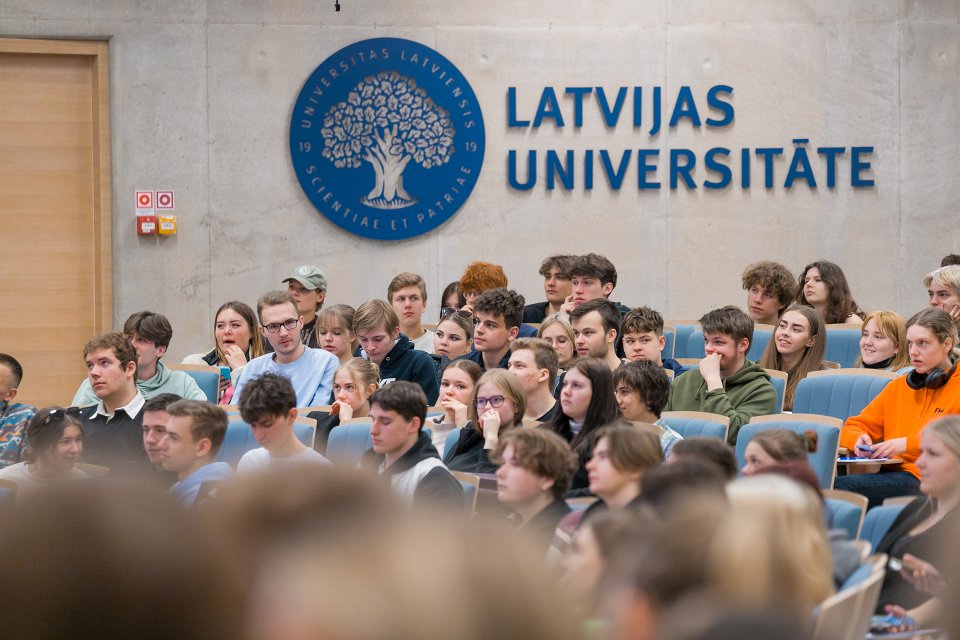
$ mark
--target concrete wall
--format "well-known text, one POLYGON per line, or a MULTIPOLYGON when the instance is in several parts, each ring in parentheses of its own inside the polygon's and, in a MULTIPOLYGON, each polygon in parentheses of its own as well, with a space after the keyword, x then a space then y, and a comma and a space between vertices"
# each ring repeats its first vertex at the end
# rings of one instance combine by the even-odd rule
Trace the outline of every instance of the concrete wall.
MULTIPOLYGON (((719 304, 744 302, 738 274, 752 259, 776 258, 797 271, 807 262, 822 257, 843 265, 860 306, 912 312, 926 303, 920 279, 948 252, 958 252, 957 207, 960 191, 956 161, 960 153, 960 0, 805 0, 611 0, 605 3, 492 0, 481 2, 346 0, 335 14, 332 0, 169 0, 1 0, 0 33, 13 36, 110 37, 113 154, 115 321, 142 307, 165 312, 176 327, 172 358, 208 347, 213 311, 222 301, 238 298, 252 303, 298 264, 314 263, 326 268, 331 283, 328 299, 353 304, 384 293, 389 278, 398 270, 418 270, 428 281, 433 313, 440 290, 470 261, 481 258, 506 265, 513 286, 533 300, 542 298, 538 262, 551 252, 601 252, 617 263, 621 279, 613 297, 630 305, 650 303, 670 318, 692 318, 719 304), (467 76, 483 107, 488 139, 483 173, 472 196, 453 220, 425 236, 397 243, 372 242, 347 234, 320 216, 297 185, 287 148, 291 108, 307 76, 330 54, 351 42, 380 35, 414 39, 440 51, 467 76), (795 137, 809 137, 811 145, 871 145, 874 188, 853 190, 841 170, 838 189, 764 189, 755 163, 752 189, 637 191, 634 172, 620 191, 611 191, 599 177, 595 189, 511 191, 506 180, 508 149, 691 148, 701 157, 708 147, 783 147, 789 152, 795 137), (594 116, 580 129, 525 131, 507 128, 506 88, 517 86, 520 114, 531 115, 543 86, 662 86, 669 101, 681 85, 692 86, 699 100, 714 83, 734 86, 734 126, 709 132, 684 126, 652 138, 623 127, 608 131, 594 116), (176 188, 179 234, 173 239, 137 238, 132 205, 135 188, 176 188)), ((787 165, 780 161, 777 181, 782 181, 787 165)))

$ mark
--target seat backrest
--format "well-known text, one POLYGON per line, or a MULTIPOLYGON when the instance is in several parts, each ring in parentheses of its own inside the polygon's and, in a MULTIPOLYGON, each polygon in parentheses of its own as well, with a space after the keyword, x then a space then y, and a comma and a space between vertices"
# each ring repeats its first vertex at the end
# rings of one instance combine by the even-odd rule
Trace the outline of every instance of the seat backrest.
POLYGON ((872 557, 853 573, 861 579, 841 589, 822 603, 815 613, 814 640, 862 640, 869 631, 873 613, 876 607, 885 571, 887 557, 884 553, 872 557))
POLYGON ((846 531, 850 540, 855 540, 858 534, 863 515, 861 511, 853 504, 845 501, 833 498, 825 498, 826 507, 829 514, 827 517, 827 525, 828 529, 842 529, 846 531))
POLYGON ((663 328, 663 335, 665 339, 665 345, 662 354, 662 358, 667 359, 675 358, 674 357, 676 342, 676 328, 666 325, 663 328))
POLYGON ((742 468, 745 464, 745 450, 748 443, 762 430, 779 429, 787 429, 802 436, 805 431, 811 430, 816 432, 818 440, 817 451, 807 454, 808 461, 816 474, 821 488, 827 489, 832 488, 836 470, 836 461, 839 443, 840 425, 835 420, 821 416, 809 415, 790 415, 785 414, 778 416, 763 416, 755 418, 741 428, 737 438, 736 455, 738 466, 742 468))
POLYGON ((754 327, 753 338, 746 356, 747 359, 753 361, 759 361, 772 337, 773 333, 773 328, 766 328, 754 327))
POLYGON ((442 453, 442 459, 446 460, 449 454, 455 449, 460 437, 461 429, 459 428, 453 428, 448 434, 444 443, 444 449, 442 453))
MULTIPOLYGON (((847 529, 853 531, 849 536, 850 540, 855 540, 859 537, 863 522, 869 502, 866 496, 861 494, 849 491, 836 489, 824 489, 823 492, 825 499, 841 502, 845 502, 852 506, 858 515, 856 522, 845 522, 846 526, 855 527, 855 529, 847 529)), ((836 528, 841 526, 835 518, 832 524, 828 522, 828 527, 836 528)), ((842 517, 838 515, 837 518, 842 517)))
POLYGON ((891 526, 903 509, 904 505, 892 505, 890 506, 877 506, 868 510, 865 515, 860 534, 860 539, 866 540, 870 543, 872 552, 876 550, 877 546, 889 530, 891 526))
POLYGON ((826 325, 826 345, 823 359, 840 363, 840 367, 847 368, 854 367, 860 355, 860 349, 859 344, 862 332, 861 326, 853 325, 826 325))
POLYGON ((200 389, 205 395, 208 402, 216 403, 219 395, 219 382, 220 378, 219 371, 214 372, 205 370, 184 369, 182 373, 185 373, 195 380, 200 389))
POLYGON ((660 420, 676 431, 684 438, 695 437, 709 437, 716 438, 726 441, 729 424, 729 418, 723 415, 689 411, 662 412, 660 420))
POLYGON ((689 358, 703 358, 705 354, 704 345, 704 338, 702 329, 696 328, 688 335, 684 357, 689 358))
POLYGON ((370 421, 341 424, 330 431, 328 440, 326 457, 331 460, 334 464, 350 466, 357 466, 364 452, 373 447, 372 439, 370 435, 371 425, 370 421))
MULTIPOLYGON (((228 415, 228 423, 225 438, 214 460, 226 462, 235 468, 242 456, 249 451, 260 447, 253 435, 249 425, 236 415, 228 415)), ((308 418, 297 418, 294 423, 293 430, 295 437, 306 446, 312 448, 316 429, 316 421, 308 418)))
POLYGON ((459 481, 463 489, 465 505, 469 514, 475 514, 480 484, 480 479, 477 475, 455 471, 451 471, 452 475, 459 481))
POLYGON ((785 393, 788 380, 788 374, 782 371, 771 369, 764 369, 770 377, 770 381, 774 388, 777 394, 777 401, 774 413, 782 413, 785 399, 785 393))
POLYGON ((674 328, 675 332, 673 351, 673 358, 687 357, 687 347, 689 336, 697 327, 696 323, 690 322, 667 321, 665 324, 674 328))
POLYGON ((794 398, 793 411, 799 413, 808 413, 831 416, 844 422, 851 416, 858 415, 885 387, 897 375, 891 372, 862 369, 836 369, 811 372, 798 383, 794 398))

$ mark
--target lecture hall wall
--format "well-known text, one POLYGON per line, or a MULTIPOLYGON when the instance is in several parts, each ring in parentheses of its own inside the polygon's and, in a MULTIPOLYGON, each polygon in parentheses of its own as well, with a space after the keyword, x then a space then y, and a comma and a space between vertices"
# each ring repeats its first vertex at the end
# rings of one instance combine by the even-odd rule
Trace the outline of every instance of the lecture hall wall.
POLYGON ((432 322, 440 290, 474 259, 504 264, 512 286, 536 301, 543 295, 537 268, 542 257, 555 252, 599 252, 611 258, 620 272, 613 298, 632 306, 645 302, 671 318, 695 318, 713 306, 744 303, 739 277, 745 264, 759 258, 777 259, 797 271, 814 258, 840 262, 863 309, 891 308, 907 315, 927 304, 921 280, 947 252, 960 252, 960 179, 960 2, 941 0, 767 0, 449 1, 340 0, 342 11, 334 12, 334 0, 179 0, 1 0, 0 33, 10 36, 109 39, 111 79, 114 322, 143 307, 166 313, 176 329, 170 359, 210 347, 213 310, 228 299, 254 301, 300 264, 319 264, 330 276, 329 301, 355 304, 385 294, 386 283, 398 270, 418 271, 428 281, 432 322), (485 160, 475 190, 454 218, 428 234, 397 242, 367 240, 347 233, 321 216, 302 191, 293 172, 289 148, 290 121, 296 96, 313 70, 336 50, 375 36, 416 40, 442 53, 467 77, 481 104, 486 130, 485 160), (635 130, 627 120, 607 128, 593 96, 584 102, 584 126, 571 127, 572 100, 563 93, 565 87, 642 87, 645 100, 660 86, 667 119, 682 86, 688 86, 703 117, 718 116, 706 106, 706 92, 715 85, 731 85, 735 120, 724 128, 693 127, 688 118, 652 137, 648 118, 635 130), (547 150, 608 151, 618 160, 626 149, 660 149, 656 175, 660 189, 639 190, 635 159, 617 190, 595 169, 594 189, 586 190, 579 165, 573 189, 545 188, 543 160, 547 150), (179 230, 176 238, 136 237, 133 205, 135 189, 175 188, 179 230), (531 119, 545 87, 556 89, 566 126, 547 120, 537 129, 509 126, 507 88, 516 86, 516 118, 531 119), (540 175, 535 188, 520 191, 508 185, 508 151, 537 150, 540 175), (704 156, 714 146, 732 149, 733 184, 723 189, 705 189, 704 156), (764 188, 762 160, 754 154, 750 189, 740 185, 739 149, 784 148, 774 165, 774 188, 764 188), (669 189, 669 149, 691 149, 697 158, 696 189, 669 189), (817 188, 802 180, 783 186, 798 138, 806 139, 817 188), (814 150, 822 146, 845 147, 833 190, 826 187, 825 163, 814 150), (873 147, 861 176, 874 186, 851 187, 851 148, 855 146, 873 147))

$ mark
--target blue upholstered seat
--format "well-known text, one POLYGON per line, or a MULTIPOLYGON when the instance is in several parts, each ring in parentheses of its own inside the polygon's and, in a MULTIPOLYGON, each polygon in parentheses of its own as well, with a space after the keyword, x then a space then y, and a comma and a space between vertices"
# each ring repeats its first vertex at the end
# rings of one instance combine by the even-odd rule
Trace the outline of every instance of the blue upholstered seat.
POLYGON ((840 426, 836 421, 824 416, 806 415, 786 415, 782 416, 764 416, 752 420, 739 431, 736 447, 737 464, 742 468, 746 463, 745 450, 748 443, 760 431, 774 429, 785 429, 801 435, 808 430, 817 432, 818 444, 817 451, 808 454, 808 461, 818 477, 821 488, 826 489, 832 488, 835 475, 840 426))
POLYGON ((370 421, 341 425, 332 429, 329 436, 326 456, 335 464, 354 466, 359 462, 362 454, 373 446, 372 440, 370 435, 371 425, 370 421))
POLYGON ((831 416, 845 422, 849 416, 858 415, 885 387, 896 375, 891 372, 862 369, 837 369, 813 372, 798 383, 794 399, 793 411, 797 413, 807 413, 831 416))
POLYGON ((218 402, 220 376, 218 372, 187 369, 182 371, 195 380, 197 384, 206 397, 209 402, 214 403, 218 402))
POLYGON ((666 424, 685 438, 696 437, 709 437, 716 438, 726 441, 729 419, 725 416, 695 412, 663 412, 660 421, 666 424))
POLYGON ((842 328, 829 325, 826 331, 826 347, 823 359, 825 360, 839 363, 842 368, 850 368, 855 366, 860 354, 859 344, 862 332, 861 327, 853 325, 846 325, 842 328))
POLYGON ((868 510, 865 517, 860 534, 860 539, 868 541, 871 545, 871 551, 875 552, 878 544, 886 534, 904 507, 904 505, 892 505, 888 506, 877 506, 868 510))

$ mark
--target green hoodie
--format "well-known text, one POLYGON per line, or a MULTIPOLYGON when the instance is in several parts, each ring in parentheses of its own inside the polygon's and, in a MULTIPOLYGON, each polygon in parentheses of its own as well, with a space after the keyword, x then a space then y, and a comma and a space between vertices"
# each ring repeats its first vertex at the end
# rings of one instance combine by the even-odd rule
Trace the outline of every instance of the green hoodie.
MULTIPOLYGON (((191 376, 182 371, 170 370, 158 361, 156 374, 148 380, 136 380, 136 386, 147 400, 163 393, 172 393, 186 399, 207 401, 207 397, 191 376)), ((88 377, 81 384, 72 402, 72 406, 86 406, 96 404, 100 401, 94 393, 88 377)))
POLYGON ((699 411, 727 416, 730 420, 727 438, 729 445, 735 445, 740 428, 753 417, 774 413, 776 406, 776 393, 768 375, 757 363, 748 360, 740 370, 723 381, 723 388, 708 393, 705 381, 698 368, 692 369, 677 378, 671 388, 669 399, 664 411, 699 411))

